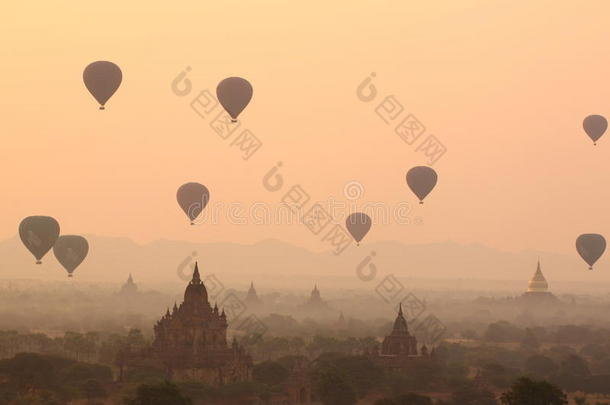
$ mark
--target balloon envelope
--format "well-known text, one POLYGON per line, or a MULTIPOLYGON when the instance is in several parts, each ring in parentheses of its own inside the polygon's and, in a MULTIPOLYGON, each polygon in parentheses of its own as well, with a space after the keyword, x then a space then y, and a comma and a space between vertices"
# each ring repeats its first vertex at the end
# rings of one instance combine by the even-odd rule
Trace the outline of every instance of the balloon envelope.
POLYGON ((608 125, 607 119, 600 115, 589 115, 584 119, 583 123, 583 127, 588 136, 592 139, 594 143, 604 134, 607 129, 608 125))
POLYGON ((589 269, 592 269, 593 264, 601 257, 604 252, 606 248, 606 242, 605 238, 601 235, 597 234, 582 234, 577 238, 576 243, 576 248, 579 254, 587 264, 589 264, 589 269))
POLYGON ((245 79, 238 77, 230 77, 221 81, 218 85, 216 91, 218 100, 233 120, 235 122, 237 117, 245 108, 249 103, 253 94, 253 89, 250 83, 245 79))
POLYGON ((60 230, 59 224, 54 218, 46 216, 31 216, 22 220, 19 226, 19 234, 23 243, 29 251, 33 254, 37 261, 36 263, 40 264, 42 258, 54 245, 58 238, 60 230))
POLYGON ((84 237, 75 235, 62 235, 57 240, 53 248, 54 255, 70 275, 68 276, 71 277, 74 270, 81 264, 88 254, 89 246, 87 241, 84 237))
POLYGON ((412 191, 419 199, 421 204, 423 204, 423 200, 434 188, 437 182, 437 173, 431 168, 427 166, 418 166, 408 170, 406 177, 407 184, 412 191))
POLYGON ((177 192, 177 200, 180 206, 190 220, 192 225, 194 225, 194 220, 198 217, 209 202, 210 196, 208 189, 202 184, 192 182, 182 185, 177 192))
POLYGON ((119 67, 114 63, 106 61, 98 61, 90 64, 86 67, 83 73, 83 79, 86 87, 100 105, 100 109, 104 109, 105 104, 116 91, 119 87, 122 81, 122 73, 119 67))
POLYGON ((346 227, 357 243, 361 241, 371 228, 372 222, 371 218, 367 214, 358 212, 357 213, 353 213, 347 217, 346 222, 346 227))

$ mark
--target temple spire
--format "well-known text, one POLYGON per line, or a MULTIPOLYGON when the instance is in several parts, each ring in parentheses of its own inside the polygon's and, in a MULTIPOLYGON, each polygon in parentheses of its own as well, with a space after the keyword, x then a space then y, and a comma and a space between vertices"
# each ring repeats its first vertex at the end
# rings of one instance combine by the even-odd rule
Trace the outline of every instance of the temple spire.
POLYGON ((539 281, 546 281, 543 274, 542 273, 540 264, 540 260, 538 259, 536 272, 532 280, 539 281))
POLYGON ((193 272, 193 276, 191 282, 191 284, 200 284, 201 282, 200 274, 198 268, 198 264, 199 263, 195 262, 195 267, 193 272))
POLYGON ((528 284, 528 292, 546 292, 548 289, 548 284, 541 270, 540 260, 538 259, 537 263, 537 267, 534 275, 528 284))
POLYGON ((404 317, 402 309, 402 303, 400 303, 399 306, 399 310, 398 314, 394 323, 392 335, 408 335, 408 328, 406 319, 404 317))

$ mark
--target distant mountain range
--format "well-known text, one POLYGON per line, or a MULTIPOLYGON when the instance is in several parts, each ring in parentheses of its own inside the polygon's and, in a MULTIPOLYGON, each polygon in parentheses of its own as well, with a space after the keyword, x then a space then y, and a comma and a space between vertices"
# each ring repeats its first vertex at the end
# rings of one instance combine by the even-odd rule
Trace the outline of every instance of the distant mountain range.
MULTIPOLYGON (((478 244, 462 245, 449 241, 441 243, 407 245, 394 241, 363 243, 359 247, 352 245, 340 257, 328 252, 314 252, 277 240, 266 240, 250 245, 227 243, 196 243, 181 241, 160 240, 141 245, 127 239, 86 235, 90 245, 89 258, 75 271, 75 278, 82 281, 123 282, 131 272, 136 282, 184 284, 190 270, 189 265, 197 259, 202 275, 213 274, 222 280, 243 287, 253 280, 258 284, 310 289, 314 283, 326 283, 347 288, 374 288, 386 275, 393 274, 402 280, 431 279, 462 280, 461 285, 467 279, 494 280, 517 280, 524 288, 536 269, 536 260, 540 257, 542 269, 550 284, 575 281, 610 290, 610 269, 604 257, 594 271, 590 271, 575 253, 571 256, 536 251, 504 252, 478 244), (376 255, 371 258, 377 269, 376 281, 364 282, 357 277, 356 268, 373 250, 376 255), (185 276, 179 277, 179 266, 185 276)), ((50 251, 43 259, 43 265, 34 265, 34 259, 16 236, 0 242, 0 279, 19 278, 50 279, 57 280, 67 276, 50 251)), ((573 283, 565 283, 564 287, 568 290, 573 283)))

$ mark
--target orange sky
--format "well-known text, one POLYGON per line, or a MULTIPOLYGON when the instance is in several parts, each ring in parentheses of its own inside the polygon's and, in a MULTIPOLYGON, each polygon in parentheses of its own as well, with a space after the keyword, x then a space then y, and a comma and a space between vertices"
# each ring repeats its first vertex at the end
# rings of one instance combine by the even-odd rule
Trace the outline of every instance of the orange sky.
POLYGON ((427 2, 375 1, 286 3, 281 1, 154 2, 13 2, 4 6, 0 22, 2 66, 0 109, 2 189, 0 239, 15 235, 21 218, 35 214, 52 215, 60 221, 63 233, 87 233, 128 237, 140 242, 162 239, 250 242, 273 237, 316 250, 328 247, 301 225, 271 224, 230 224, 227 220, 191 227, 175 201, 175 191, 183 182, 198 181, 210 188, 212 203, 239 204, 245 211, 254 202, 277 204, 284 192, 272 193, 262 187, 261 177, 279 160, 287 187, 298 183, 316 200, 346 200, 343 191, 346 182, 357 181, 364 186, 364 196, 354 203, 386 202, 391 208, 404 201, 413 204, 410 216, 422 218, 422 225, 376 224, 366 240, 396 239, 411 244, 451 239, 463 243, 480 242, 506 251, 533 248, 573 254, 576 235, 590 231, 610 236, 609 141, 606 135, 595 148, 582 131, 581 121, 587 114, 609 115, 610 3, 604 1, 574 2, 541 1, 537 2, 481 1, 427 2), (227 76, 243 76, 254 85, 254 98, 240 119, 264 144, 248 162, 241 159, 239 151, 221 138, 188 105, 199 90, 210 89, 227 76), (422 207, 406 187, 404 176, 409 167, 426 163, 423 155, 402 141, 374 112, 375 107, 385 95, 393 95, 445 145, 448 151, 435 165, 440 182, 422 207), (122 67, 123 84, 102 112, 82 84, 82 69, 94 60, 110 60, 122 67), (172 93, 170 83, 185 66, 191 66, 192 94, 181 99, 172 93), (356 86, 373 71, 379 97, 368 105, 356 98, 356 86))

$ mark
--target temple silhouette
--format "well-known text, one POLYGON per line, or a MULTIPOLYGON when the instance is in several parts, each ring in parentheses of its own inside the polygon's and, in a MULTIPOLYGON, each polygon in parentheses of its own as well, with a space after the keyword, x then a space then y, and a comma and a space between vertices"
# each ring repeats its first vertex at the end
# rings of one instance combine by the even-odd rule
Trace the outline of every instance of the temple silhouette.
POLYGON ((545 302, 549 303, 558 302, 557 297, 549 291, 548 283, 541 270, 540 260, 538 260, 536 270, 532 278, 528 283, 528 287, 527 291, 523 294, 522 299, 527 302, 545 302))
POLYGON ((163 367, 168 379, 199 381, 215 386, 236 382, 252 380, 252 359, 234 338, 230 346, 227 341, 228 322, 224 309, 220 312, 217 304, 212 308, 209 302, 206 288, 200 277, 199 269, 196 262, 192 278, 185 290, 183 303, 179 305, 174 304, 172 311, 168 309, 165 315, 154 325, 154 340, 152 346, 143 354, 159 367, 163 367))
POLYGON ((417 338, 409 332, 407 321, 404 316, 402 309, 402 304, 400 304, 398 313, 393 325, 391 333, 384 338, 380 348, 376 346, 364 353, 376 363, 386 369, 394 371, 405 371, 411 369, 422 360, 426 361, 435 357, 435 352, 433 348, 430 352, 425 344, 418 348, 417 338))
POLYGON ((251 307, 255 307, 261 305, 262 301, 258 296, 255 288, 253 282, 251 282, 251 285, 247 293, 245 300, 245 304, 251 307))
POLYGON ((316 284, 310 295, 310 298, 303 304, 302 308, 307 311, 316 312, 326 312, 329 308, 328 303, 321 298, 320 292, 316 284))
POLYGON ((121 296, 133 296, 137 294, 138 293, 138 289, 137 284, 134 283, 131 272, 128 278, 121 288, 118 292, 117 294, 121 296))

